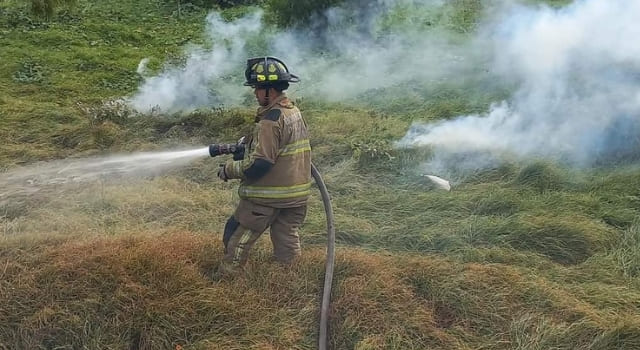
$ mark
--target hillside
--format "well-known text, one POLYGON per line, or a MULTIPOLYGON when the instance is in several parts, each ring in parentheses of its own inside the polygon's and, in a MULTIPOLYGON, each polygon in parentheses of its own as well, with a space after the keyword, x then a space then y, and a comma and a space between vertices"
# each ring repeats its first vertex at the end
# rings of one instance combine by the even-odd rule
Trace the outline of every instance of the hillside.
MULTIPOLYGON (((640 175, 636 108, 631 102, 614 110, 617 116, 593 150, 581 143, 558 158, 515 146, 538 140, 515 132, 520 141, 492 139, 514 152, 496 162, 474 148, 452 156, 410 134, 426 128, 429 141, 452 125, 482 131, 482 126, 464 124, 479 114, 484 125, 502 110, 498 102, 507 100, 520 116, 531 103, 544 114, 556 108, 524 94, 538 85, 497 79, 494 71, 482 65, 494 58, 476 49, 486 24, 497 12, 495 2, 456 0, 436 7, 437 1, 385 2, 399 5, 381 16, 339 21, 328 15, 315 22, 286 16, 287 2, 272 0, 222 8, 162 1, 78 1, 71 8, 62 7, 48 20, 33 15, 24 1, 0 2, 0 186, 0 349, 316 349, 320 299, 324 275, 325 219, 319 194, 314 192, 306 222, 302 229, 303 259, 289 269, 270 263, 270 242, 263 236, 251 259, 245 278, 214 282, 204 276, 220 261, 222 229, 237 200, 236 183, 219 181, 214 173, 222 159, 201 159, 140 176, 99 176, 91 181, 56 181, 53 169, 64 169, 63 158, 85 162, 114 155, 199 148, 214 142, 232 142, 251 127, 255 103, 240 84, 246 56, 262 55, 273 37, 309 37, 303 26, 325 20, 343 36, 363 43, 358 50, 348 45, 346 51, 362 61, 301 46, 290 58, 308 78, 290 92, 309 124, 315 163, 323 174, 334 203, 338 247, 329 331, 332 349, 640 349, 640 175), (215 62, 214 82, 204 86, 212 100, 189 100, 193 108, 182 107, 177 88, 173 105, 147 111, 133 110, 128 100, 160 89, 153 83, 215 62), (428 69, 392 67, 402 54, 366 59, 380 43, 409 49, 417 43, 428 45, 424 55, 407 58, 409 63, 428 62, 428 69), (391 70, 353 80, 349 72, 372 61, 391 70), (447 178, 454 184, 451 192, 437 191, 423 175, 427 172, 447 178), (360 36, 369 18, 379 19, 371 44, 360 36), (253 29, 255 9, 262 8, 264 25, 253 29), (197 60, 201 52, 223 58, 217 61, 197 60), (398 33, 417 39, 405 45, 398 33), (244 45, 234 45, 234 34, 244 45)), ((580 13, 566 1, 522 1, 526 13, 580 13)), ((624 72, 640 72, 638 61, 629 58, 613 76, 620 86, 627 87, 624 72)), ((586 83, 571 94, 608 86, 579 73, 568 80, 586 83)), ((341 5, 346 14, 357 1, 317 1, 319 8, 341 5)), ((444 134, 443 147, 475 137, 444 134)), ((557 144, 551 128, 536 149, 557 144)), ((320 39, 316 42, 338 51, 343 43, 320 39)), ((585 130, 557 135, 566 141, 585 130)), ((200 85, 193 77, 181 89, 200 85)), ((526 123, 513 129, 540 130, 526 123)), ((379 14, 374 7, 362 13, 379 14)), ((587 62, 577 72, 586 73, 587 62)))

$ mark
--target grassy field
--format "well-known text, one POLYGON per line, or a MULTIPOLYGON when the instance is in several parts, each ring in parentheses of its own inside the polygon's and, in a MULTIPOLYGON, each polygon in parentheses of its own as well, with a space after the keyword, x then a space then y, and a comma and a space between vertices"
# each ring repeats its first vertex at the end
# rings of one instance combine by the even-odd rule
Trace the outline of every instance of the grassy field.
MULTIPOLYGON (((599 350, 640 348, 640 170, 637 164, 577 170, 549 161, 510 162, 456 181, 451 192, 436 191, 415 166, 429 150, 402 150, 392 147, 414 120, 438 120, 486 110, 491 102, 509 93, 499 89, 481 94, 454 83, 432 95, 403 95, 381 103, 374 92, 364 104, 332 103, 304 98, 297 101, 310 125, 315 161, 325 178, 334 203, 338 246, 329 339, 332 349, 584 349, 599 350)), ((325 217, 318 193, 313 195, 307 221, 302 230, 303 259, 287 269, 270 263, 270 241, 263 237, 252 256, 245 278, 215 283, 203 276, 221 260, 221 231, 236 202, 235 185, 216 180, 217 160, 205 159, 156 177, 54 187, 0 203, 0 349, 314 349, 317 343, 319 308, 324 270, 325 217)), ((142 80, 135 72, 141 58, 150 57, 149 69, 159 71, 166 62, 182 62, 186 43, 208 44, 203 32, 206 9, 185 6, 178 15, 174 2, 142 1, 77 2, 72 10, 61 10, 48 22, 31 15, 23 1, 9 0, 0 4, 0 170, 6 171, 45 160, 202 145, 233 140, 251 125, 253 106, 205 109, 186 114, 136 115, 116 101, 134 92, 142 80)), ((472 30, 480 1, 455 1, 447 22, 461 34, 472 30)), ((222 11, 229 18, 245 11, 241 7, 222 11)), ((568 1, 548 1, 559 7, 568 1)))

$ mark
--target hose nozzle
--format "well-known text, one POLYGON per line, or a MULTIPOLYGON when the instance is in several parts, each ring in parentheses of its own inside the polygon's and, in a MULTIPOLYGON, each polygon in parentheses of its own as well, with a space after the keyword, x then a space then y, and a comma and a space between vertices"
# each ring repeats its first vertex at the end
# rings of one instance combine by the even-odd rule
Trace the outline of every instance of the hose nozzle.
POLYGON ((220 155, 233 154, 235 160, 239 160, 243 159, 244 155, 245 145, 243 144, 213 144, 209 146, 209 153, 211 157, 215 157, 220 155))

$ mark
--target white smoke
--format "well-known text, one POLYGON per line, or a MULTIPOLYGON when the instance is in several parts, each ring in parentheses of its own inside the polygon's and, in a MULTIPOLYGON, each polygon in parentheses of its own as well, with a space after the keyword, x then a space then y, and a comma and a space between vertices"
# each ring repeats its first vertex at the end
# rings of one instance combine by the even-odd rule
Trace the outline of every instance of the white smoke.
MULTIPOLYGON (((427 99, 437 93, 438 84, 469 80, 486 84, 479 87, 491 94, 492 84, 513 87, 513 94, 505 101, 495 100, 486 114, 459 117, 450 121, 413 125, 399 145, 408 147, 429 145, 435 152, 430 167, 483 168, 504 157, 550 157, 582 166, 609 157, 628 156, 640 143, 640 6, 640 1, 612 0, 580 0, 562 8, 518 5, 511 1, 483 1, 484 15, 490 15, 474 35, 460 35, 446 18, 452 3, 442 0, 351 0, 341 7, 332 8, 308 24, 307 28, 281 31, 264 24, 259 11, 227 23, 215 11, 207 17, 207 32, 212 43, 212 48, 191 47, 184 67, 167 69, 159 75, 147 79, 130 102, 139 111, 148 111, 155 107, 168 112, 184 111, 215 105, 241 105, 250 92, 242 86, 244 66, 247 57, 266 55, 278 56, 286 62, 291 70, 302 78, 302 82, 291 86, 294 95, 336 101, 358 98, 367 91, 414 84, 427 99)), ((384 93, 374 95, 384 100, 384 93)))
POLYGON ((273 51, 289 58, 302 77, 309 77, 304 86, 304 93, 331 101, 351 99, 369 90, 384 88, 411 81, 428 82, 463 74, 475 65, 469 61, 475 58, 472 50, 467 46, 454 41, 453 34, 438 26, 436 13, 443 11, 444 0, 379 0, 375 1, 357 1, 349 6, 329 9, 325 14, 326 20, 323 32, 315 33, 314 28, 290 32, 274 41, 273 51), (396 12, 406 16, 402 24, 396 19, 388 17, 396 12), (317 55, 320 44, 324 55, 317 55), (310 37, 316 37, 315 41, 304 41, 310 37))
POLYGON ((473 56, 471 49, 453 41, 450 32, 438 27, 437 19, 446 2, 442 0, 385 0, 367 1, 353 0, 343 7, 331 8, 324 13, 321 19, 312 20, 306 29, 278 30, 263 23, 260 11, 226 23, 217 12, 212 12, 207 18, 207 34, 213 44, 212 48, 193 47, 188 50, 188 57, 184 67, 167 69, 158 76, 147 78, 130 103, 138 111, 149 112, 153 107, 169 112, 184 111, 220 104, 231 106, 242 104, 248 91, 242 84, 244 65, 248 57, 270 55, 283 59, 292 72, 302 77, 302 84, 290 87, 297 95, 337 101, 353 98, 369 90, 388 87, 411 80, 426 82, 445 78, 451 75, 462 76, 467 69, 475 69, 475 65, 467 61, 473 56), (388 18, 395 10, 411 15, 404 21, 388 18), (247 44, 262 40, 266 51, 260 51, 247 44))
MULTIPOLYGON (((226 75, 238 68, 238 62, 243 62, 246 58, 246 39, 261 30, 262 26, 261 22, 262 12, 256 12, 232 22, 225 22, 219 13, 213 12, 207 16, 207 25, 206 30, 210 38, 215 41, 216 45, 211 51, 201 47, 191 47, 184 67, 169 67, 166 71, 155 77, 146 78, 138 92, 129 102, 137 111, 148 112, 155 108, 167 112, 188 111, 200 107, 216 104, 238 105, 242 100, 243 86, 225 83, 226 75)), ((144 67, 144 59, 138 68, 140 72, 144 67)))
POLYGON ((462 168, 475 169, 488 166, 501 155, 511 155, 519 158, 534 157, 548 157, 581 166, 615 157, 623 157, 631 153, 640 155, 640 39, 640 1, 612 0, 584 0, 561 9, 515 7, 487 32, 494 43, 495 69, 502 79, 515 82, 518 87, 511 100, 493 104, 486 115, 462 116, 454 120, 428 124, 421 123, 413 125, 404 138, 398 143, 402 146, 431 146, 435 152, 434 160, 427 167, 462 168))

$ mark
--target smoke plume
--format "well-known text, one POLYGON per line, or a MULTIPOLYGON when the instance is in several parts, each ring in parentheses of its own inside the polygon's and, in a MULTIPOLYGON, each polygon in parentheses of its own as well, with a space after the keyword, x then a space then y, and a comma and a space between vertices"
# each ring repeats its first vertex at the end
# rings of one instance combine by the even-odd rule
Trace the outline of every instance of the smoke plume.
MULTIPOLYGON (((469 33, 461 33, 470 28, 460 28, 451 17, 452 2, 441 0, 350 0, 344 5, 327 10, 319 19, 312 19, 306 28, 280 30, 265 24, 259 11, 227 23, 215 11, 207 17, 207 32, 213 44, 211 49, 190 47, 185 65, 179 68, 169 67, 158 76, 147 78, 130 103, 137 109, 145 112, 157 107, 166 112, 184 111, 222 104, 228 106, 241 105, 251 93, 242 85, 245 59, 252 56, 273 55, 283 59, 303 81, 291 86, 292 94, 330 101, 358 100, 369 91, 412 87, 425 91, 424 96, 437 91, 439 84, 469 79, 482 84, 467 87, 470 94, 482 89, 489 91, 497 84, 512 91, 507 101, 495 100, 484 114, 460 116, 448 121, 414 124, 398 144, 403 147, 429 146, 435 154, 428 167, 475 169, 487 167, 505 158, 547 157, 578 165, 588 165, 604 160, 638 158, 640 143, 640 23, 640 2, 621 0, 579 0, 562 8, 515 4, 511 1, 482 1, 484 19, 469 33)), ((384 93, 371 96, 383 99, 384 93)))
MULTIPOLYGON (((262 13, 257 12, 229 23, 224 21, 219 13, 213 12, 207 16, 206 32, 216 43, 215 49, 207 50, 201 47, 192 47, 188 50, 189 54, 183 67, 169 67, 159 75, 147 78, 137 93, 129 102, 136 109, 143 112, 148 112, 155 108, 167 112, 188 111, 200 107, 216 105, 238 105, 242 100, 243 90, 241 84, 233 84, 225 82, 226 75, 238 70, 238 62, 243 62, 246 58, 246 38, 256 34, 262 27, 261 21, 262 13)), ((137 72, 143 73, 148 59, 143 59, 138 67, 137 72)))
MULTIPOLYGON (((241 105, 250 91, 242 86, 245 61, 248 57, 270 55, 283 59, 291 71, 302 77, 302 84, 290 87, 296 96, 306 96, 333 101, 352 99, 369 90, 384 88, 409 81, 427 82, 445 78, 451 75, 462 75, 465 70, 474 69, 475 65, 466 61, 474 56, 471 49, 452 40, 452 33, 438 23, 444 15, 445 0, 382 0, 370 1, 352 0, 343 6, 328 9, 321 18, 312 19, 307 28, 279 30, 262 22, 263 13, 259 11, 226 23, 217 12, 212 12, 207 18, 207 33, 213 44, 213 48, 190 47, 185 67, 169 67, 159 75, 146 79, 136 95, 130 101, 132 106, 143 113, 157 107, 166 112, 189 111, 196 108, 220 105, 232 106, 241 105), (262 50, 255 47, 267 47, 262 50)), ((144 63, 137 70, 144 71, 144 63)))
POLYGON ((562 9, 514 7, 483 33, 493 42, 494 70, 501 79, 515 82, 517 88, 510 100, 494 103, 485 115, 461 116, 453 120, 429 124, 423 123, 414 124, 399 144, 403 146, 431 146, 435 152, 434 158, 426 167, 442 171, 447 168, 476 169, 489 166, 502 157, 509 156, 518 158, 539 157, 555 159, 572 165, 583 166, 632 158, 637 159, 640 152, 640 36, 640 2, 588 0, 576 2, 562 9))

